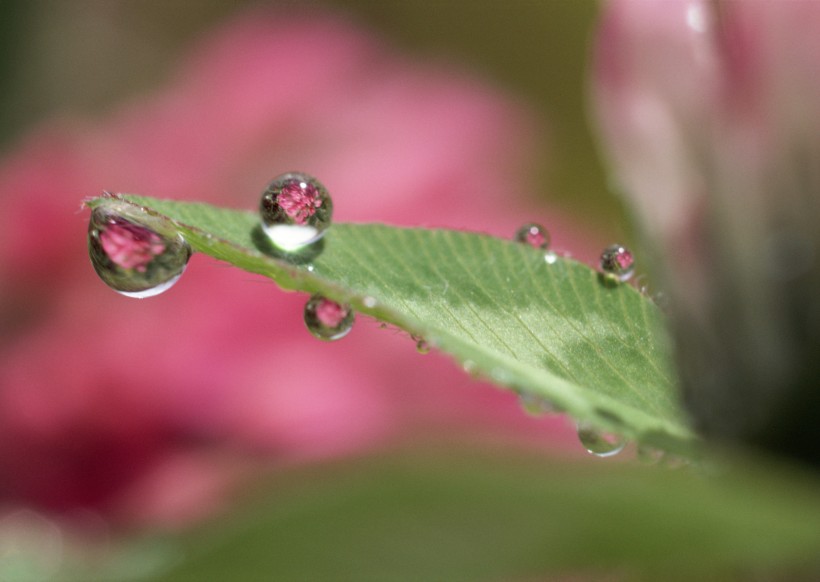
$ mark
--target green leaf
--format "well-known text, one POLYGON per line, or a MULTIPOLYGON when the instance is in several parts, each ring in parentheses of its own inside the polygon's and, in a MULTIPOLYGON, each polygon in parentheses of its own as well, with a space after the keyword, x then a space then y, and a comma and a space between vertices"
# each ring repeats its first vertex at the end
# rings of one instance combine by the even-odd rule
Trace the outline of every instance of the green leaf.
POLYGON ((240 510, 176 541, 184 559, 163 575, 162 580, 432 580, 552 580, 551 574, 574 574, 562 579, 607 580, 816 580, 820 549, 820 496, 817 481, 766 466, 725 466, 721 472, 708 478, 682 470, 662 471, 620 464, 558 461, 501 450, 502 455, 461 451, 445 453, 418 450, 389 452, 389 456, 300 469, 259 486, 264 493, 240 510))
POLYGON ((352 305, 359 312, 396 325, 427 340, 431 346, 453 355, 467 370, 486 375, 500 385, 542 397, 577 419, 663 449, 687 454, 696 442, 679 411, 661 312, 630 286, 605 284, 593 268, 562 257, 548 263, 542 251, 485 235, 454 231, 391 227, 377 224, 333 224, 320 244, 321 252, 315 257, 289 257, 271 251, 265 244, 256 213, 216 208, 211 205, 160 200, 128 194, 89 199, 88 206, 125 204, 168 221, 185 237, 195 250, 271 278, 284 288, 320 294, 352 305))

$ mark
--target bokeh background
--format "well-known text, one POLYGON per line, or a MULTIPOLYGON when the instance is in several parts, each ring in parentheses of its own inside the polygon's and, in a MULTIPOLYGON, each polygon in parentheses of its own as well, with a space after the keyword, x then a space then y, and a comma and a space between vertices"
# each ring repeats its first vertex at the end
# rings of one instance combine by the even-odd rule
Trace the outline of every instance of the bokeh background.
POLYGON ((604 244, 631 239, 623 209, 608 189, 587 119, 586 73, 597 3, 565 0, 494 2, 341 0, 321 2, 3 0, 0 4, 0 186, 4 247, 0 260, 0 579, 123 578, 218 579, 220 570, 245 579, 402 578, 422 574, 408 566, 423 561, 429 575, 457 579, 532 577, 539 571, 530 551, 515 552, 528 526, 506 528, 492 536, 504 556, 480 549, 497 515, 526 515, 530 497, 493 507, 496 476, 547 470, 555 455, 586 461, 568 419, 523 414, 515 397, 467 375, 441 354, 420 356, 407 335, 363 319, 340 344, 320 345, 301 328, 302 297, 196 256, 178 287, 153 301, 120 298, 96 279, 84 252, 86 214, 78 211, 81 198, 109 189, 252 208, 267 179, 294 168, 317 174, 334 194, 339 219, 452 226, 510 237, 516 225, 533 219, 549 226, 557 247, 589 262, 604 244), (448 519, 438 491, 486 509, 472 524, 448 519), (384 511, 350 529, 382 499, 384 511))

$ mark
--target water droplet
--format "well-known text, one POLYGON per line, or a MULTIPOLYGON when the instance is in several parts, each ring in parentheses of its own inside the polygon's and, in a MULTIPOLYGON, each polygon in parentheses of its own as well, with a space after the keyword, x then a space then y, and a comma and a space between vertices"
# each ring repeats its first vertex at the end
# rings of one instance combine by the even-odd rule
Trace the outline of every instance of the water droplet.
POLYGON ((165 291, 175 284, 184 270, 192 252, 185 240, 162 220, 125 203, 119 204, 112 203, 93 209, 89 223, 88 238, 89 255, 93 266, 98 275, 109 287, 126 296, 140 298, 155 296, 165 291))
POLYGON ((473 361, 468 359, 462 363, 463 370, 472 377, 474 378, 478 376, 479 372, 477 364, 473 361))
POLYGON ((644 274, 642 274, 633 279, 633 285, 643 296, 648 297, 651 295, 649 281, 648 277, 644 274))
POLYGON ((658 465, 664 460, 665 452, 660 449, 646 445, 640 444, 636 450, 636 459, 642 463, 652 465, 658 465))
POLYGON ((291 172, 279 176, 272 180, 263 193, 260 205, 260 211, 263 228, 265 232, 275 246, 286 251, 297 250, 319 240, 330 225, 333 207, 331 199, 325 187, 316 179, 306 174, 295 172, 291 172))
POLYGON ((546 228, 536 223, 528 223, 519 228, 516 232, 514 239, 516 242, 525 243, 537 249, 546 250, 550 244, 550 235, 546 228))
POLYGON ((528 414, 532 416, 539 417, 548 414, 552 414, 557 412, 557 410, 550 401, 541 396, 526 392, 524 392, 519 395, 519 402, 523 410, 528 414))
POLYGON ((362 298, 362 304, 367 308, 371 309, 376 307, 377 303, 377 301, 375 297, 367 295, 362 298))
POLYGON ((430 352, 430 347, 427 341, 423 337, 416 335, 411 335, 411 339, 416 343, 416 349, 418 353, 422 354, 426 354, 430 352))
POLYGON ((347 305, 339 304, 320 295, 313 295, 305 305, 304 320, 309 331, 317 338, 328 341, 338 340, 347 335, 352 328, 355 317, 354 311, 347 305))
POLYGON ((634 258, 632 254, 625 246, 614 244, 607 247, 602 253, 600 259, 600 266, 605 276, 610 277, 619 281, 625 281, 629 279, 634 272, 634 258))
POLYGON ((558 258, 557 254, 551 251, 548 251, 545 255, 545 262, 550 265, 554 264, 557 262, 558 258))
POLYGON ((614 433, 601 431, 585 423, 578 423, 577 428, 578 436, 581 443, 588 452, 599 457, 608 457, 613 456, 621 452, 626 445, 626 439, 614 433))

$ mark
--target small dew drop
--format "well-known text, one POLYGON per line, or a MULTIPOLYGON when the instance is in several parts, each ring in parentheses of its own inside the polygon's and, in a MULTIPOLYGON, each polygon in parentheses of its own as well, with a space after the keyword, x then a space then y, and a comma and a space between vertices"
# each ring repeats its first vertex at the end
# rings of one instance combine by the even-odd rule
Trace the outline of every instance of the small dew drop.
POLYGON ((375 308, 378 302, 377 301, 375 297, 367 295, 362 298, 362 303, 365 307, 370 309, 375 308))
POLYGON ((479 373, 478 366, 474 361, 467 359, 462 363, 462 367, 464 371, 472 377, 477 377, 479 373))
POLYGON ((318 180, 304 173, 290 172, 279 176, 272 180, 263 193, 260 205, 260 211, 263 229, 275 247, 286 251, 296 251, 321 239, 331 223, 333 205, 330 196, 325 188, 318 180))
POLYGON ((638 445, 636 452, 636 459, 642 463, 649 465, 658 465, 662 463, 666 455, 663 450, 645 445, 638 445))
POLYGON ((650 287, 648 278, 645 274, 641 274, 633 280, 633 285, 643 296, 648 297, 651 295, 650 291, 650 287))
POLYGON ((506 369, 501 367, 496 367, 491 370, 490 374, 490 378, 496 383, 502 385, 509 385, 512 381, 512 376, 510 372, 506 369))
POLYGON ((557 254, 551 251, 548 251, 545 255, 544 259, 547 264, 552 265, 556 263, 558 259, 558 258, 557 254))
POLYGON ((428 354, 430 351, 430 347, 427 341, 423 337, 416 335, 411 335, 411 339, 416 343, 416 349, 419 354, 428 354))
POLYGON ((528 223, 519 228, 516 232, 514 239, 516 242, 528 244, 534 248, 544 250, 548 249, 551 240, 549 232, 542 225, 535 223, 528 223))
POLYGON ((634 272, 634 258, 631 252, 624 246, 618 244, 614 244, 607 247, 602 253, 600 259, 600 266, 602 271, 605 276, 622 282, 628 280, 634 272))
POLYGON ((140 299, 155 296, 167 290, 175 284, 183 272, 192 253, 190 246, 178 233, 169 230, 160 219, 124 203, 99 206, 92 211, 89 223, 88 238, 89 255, 93 266, 99 277, 110 287, 123 295, 140 299))
POLYGON ((305 305, 304 314, 304 320, 307 328, 311 334, 320 339, 327 341, 332 341, 340 339, 349 333, 352 328, 356 315, 349 305, 337 303, 320 295, 313 295, 305 305))
POLYGON ((589 453, 602 458, 613 456, 621 452, 626 447, 626 439, 614 433, 601 431, 585 423, 579 423, 577 426, 577 431, 580 442, 589 453))
POLYGON ((557 412, 556 407, 548 400, 541 396, 525 392, 519 395, 519 402, 523 410, 530 416, 539 417, 548 414, 552 414, 557 412))

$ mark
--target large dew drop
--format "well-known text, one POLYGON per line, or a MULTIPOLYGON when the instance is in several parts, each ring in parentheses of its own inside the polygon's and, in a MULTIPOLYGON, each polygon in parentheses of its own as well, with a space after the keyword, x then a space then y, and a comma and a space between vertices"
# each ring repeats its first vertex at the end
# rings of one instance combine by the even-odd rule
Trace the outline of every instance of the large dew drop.
POLYGON ((264 230, 275 247, 285 251, 294 251, 320 240, 331 223, 333 206, 332 201, 326 189, 318 180, 304 173, 290 172, 279 176, 272 180, 263 193, 260 205, 261 222, 264 230))
POLYGON ((625 281, 629 279, 634 272, 634 258, 631 252, 624 246, 618 244, 614 244, 607 247, 602 253, 600 259, 600 265, 604 275, 605 276, 618 281, 625 281))
POLYGON ((550 235, 546 228, 536 223, 528 223, 519 228, 516 232, 514 239, 517 242, 527 244, 537 249, 543 250, 547 250, 551 241, 550 235))
POLYGON ((146 213, 131 205, 117 203, 94 208, 91 214, 88 233, 88 245, 91 262, 98 275, 109 287, 126 296, 137 298, 144 298, 158 295, 173 286, 184 271, 192 251, 186 241, 175 231, 168 229, 161 220, 146 213))
POLYGON ((311 334, 320 339, 327 341, 331 341, 340 339, 349 333, 352 328, 355 318, 355 312, 347 305, 339 304, 320 295, 313 295, 306 304, 304 312, 304 320, 307 328, 311 334))
POLYGON ((599 457, 608 457, 613 456, 621 452, 626 447, 626 440, 621 436, 614 433, 604 432, 584 423, 579 423, 577 427, 578 436, 581 443, 588 452, 599 457))

